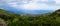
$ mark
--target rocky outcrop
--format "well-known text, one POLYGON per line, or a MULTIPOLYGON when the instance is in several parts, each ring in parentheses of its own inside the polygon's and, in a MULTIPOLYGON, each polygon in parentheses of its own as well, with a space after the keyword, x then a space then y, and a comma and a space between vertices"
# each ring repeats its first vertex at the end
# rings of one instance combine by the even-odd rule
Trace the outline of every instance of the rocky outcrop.
POLYGON ((0 26, 7 26, 6 22, 4 20, 0 18, 0 26))

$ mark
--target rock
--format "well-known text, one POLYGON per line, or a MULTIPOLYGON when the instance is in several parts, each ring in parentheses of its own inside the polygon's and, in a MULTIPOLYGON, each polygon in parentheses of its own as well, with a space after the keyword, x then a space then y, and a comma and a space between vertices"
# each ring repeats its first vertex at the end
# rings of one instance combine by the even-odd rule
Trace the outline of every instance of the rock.
POLYGON ((0 18, 0 26, 7 26, 6 22, 4 20, 0 18))

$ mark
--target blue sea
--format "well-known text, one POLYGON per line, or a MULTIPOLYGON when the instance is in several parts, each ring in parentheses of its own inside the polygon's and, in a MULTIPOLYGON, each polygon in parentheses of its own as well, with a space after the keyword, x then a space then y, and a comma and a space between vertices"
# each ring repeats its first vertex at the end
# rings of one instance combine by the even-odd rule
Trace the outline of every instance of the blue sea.
POLYGON ((54 10, 19 10, 15 8, 9 7, 7 6, 6 8, 4 5, 3 9, 4 7, 4 10, 17 14, 43 14, 47 13, 54 12, 54 10))
POLYGON ((12 9, 14 10, 7 10, 7 11, 17 14, 42 14, 54 12, 53 10, 16 10, 12 9))
POLYGON ((5 7, 4 6, 4 10, 17 14, 42 14, 54 12, 56 10, 19 10, 14 8, 8 7, 9 8, 5 7))

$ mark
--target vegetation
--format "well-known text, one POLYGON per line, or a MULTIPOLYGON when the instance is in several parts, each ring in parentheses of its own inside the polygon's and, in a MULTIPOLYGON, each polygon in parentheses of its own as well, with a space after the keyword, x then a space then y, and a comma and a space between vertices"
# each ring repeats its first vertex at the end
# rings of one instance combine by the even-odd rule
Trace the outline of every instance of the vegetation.
POLYGON ((45 14, 16 14, 8 12, 4 10, 0 9, 0 19, 3 19, 4 21, 7 25, 8 26, 60 26, 60 9, 55 11, 56 12, 45 14))

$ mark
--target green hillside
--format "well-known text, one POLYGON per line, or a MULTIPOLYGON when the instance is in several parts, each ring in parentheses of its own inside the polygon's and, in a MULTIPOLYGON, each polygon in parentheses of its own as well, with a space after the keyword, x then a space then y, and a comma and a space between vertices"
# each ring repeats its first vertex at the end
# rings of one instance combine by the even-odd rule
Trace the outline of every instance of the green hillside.
POLYGON ((0 9, 0 24, 3 19, 3 24, 7 25, 8 26, 60 26, 60 9, 55 11, 56 12, 44 14, 15 14, 4 10, 0 9))

